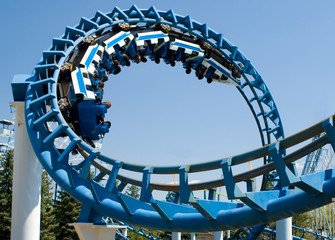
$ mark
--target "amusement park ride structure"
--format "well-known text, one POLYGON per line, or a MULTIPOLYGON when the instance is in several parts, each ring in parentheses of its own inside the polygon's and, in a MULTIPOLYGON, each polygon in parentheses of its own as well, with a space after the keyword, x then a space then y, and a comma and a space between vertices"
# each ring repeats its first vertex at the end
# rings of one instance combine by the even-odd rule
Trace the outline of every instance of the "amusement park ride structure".
POLYGON ((154 6, 142 11, 133 5, 129 10, 121 10, 116 7, 109 14, 98 11, 92 19, 82 18, 76 27, 67 27, 62 37, 53 39, 51 48, 44 52, 42 59, 35 67, 32 76, 16 78, 12 85, 15 102, 25 102, 24 116, 30 141, 37 157, 53 179, 65 190, 84 204, 78 222, 102 224, 106 216, 131 224, 141 225, 148 228, 177 232, 217 231, 265 224, 271 221, 275 221, 314 209, 332 202, 335 196, 335 170, 329 169, 316 173, 298 176, 293 162, 328 144, 334 149, 335 145, 334 115, 286 139, 278 110, 270 92, 262 78, 249 60, 219 33, 187 16, 180 16, 171 11, 158 11, 154 6), (164 62, 173 66, 180 61, 187 74, 194 72, 197 78, 206 79, 209 84, 231 84, 240 93, 247 104, 256 122, 261 140, 262 146, 249 152, 202 163, 173 166, 150 166, 130 163, 107 156, 97 150, 96 145, 109 131, 110 123, 104 119, 110 104, 104 100, 104 87, 108 77, 113 77, 132 62, 138 63, 145 62, 149 59, 157 63, 164 62), (194 190, 215 189, 222 186, 226 188, 228 200, 239 200, 239 203, 197 199, 193 195, 194 190), (189 174, 206 172, 212 170, 221 170, 222 176, 205 182, 189 183, 189 174), (153 183, 150 178, 156 174, 179 175, 179 184, 153 183), (121 193, 128 183, 141 187, 140 199, 135 199, 121 193), (235 167, 241 164, 261 160, 263 165, 242 173, 234 174, 235 167), (164 201, 153 199, 152 190, 157 190, 176 193, 171 201, 164 201), (142 181, 120 174, 120 169, 141 174, 142 181), (84 158, 75 165, 70 164, 69 159, 72 154, 78 154, 84 158), (259 176, 263 176, 261 188, 255 189, 252 179, 259 176), (61 147, 55 143, 66 137, 69 141, 61 147), (90 172, 93 167, 97 175, 92 178, 90 172), (311 143, 305 142, 321 134, 311 143), (241 188, 239 184, 244 184, 246 191, 241 188))
POLYGON ((3 119, 4 120, 0 120, 0 138, 4 139, 0 144, 0 152, 6 151, 13 148, 14 130, 14 124, 16 124, 12 121, 3 119))

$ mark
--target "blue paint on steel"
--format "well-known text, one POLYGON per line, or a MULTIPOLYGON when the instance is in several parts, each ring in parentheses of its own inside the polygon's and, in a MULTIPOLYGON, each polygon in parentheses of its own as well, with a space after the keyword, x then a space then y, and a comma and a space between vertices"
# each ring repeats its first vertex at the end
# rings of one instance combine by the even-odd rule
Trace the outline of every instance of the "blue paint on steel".
POLYGON ((13 80, 11 84, 12 88, 13 96, 14 101, 24 101, 25 99, 25 94, 29 85, 29 82, 26 82, 26 78, 27 79, 31 76, 29 75, 15 75, 13 80))
POLYGON ((117 193, 116 189, 116 185, 117 175, 119 171, 123 164, 122 162, 118 161, 113 164, 113 167, 108 179, 105 187, 108 192, 117 193))
MULTIPOLYGON (((270 219, 274 221, 307 211, 331 202, 335 194, 335 170, 327 170, 321 175, 311 175, 307 178, 301 178, 306 187, 305 191, 297 190, 277 190, 270 192, 252 192, 242 193, 240 198, 245 204, 227 203, 226 209, 220 209, 217 202, 213 201, 213 209, 210 202, 197 202, 190 197, 193 191, 227 185, 234 190, 235 184, 274 170, 276 165, 272 162, 241 174, 232 175, 231 166, 262 158, 270 159, 270 155, 280 157, 278 163, 288 165, 324 145, 335 142, 333 116, 326 120, 288 138, 284 138, 284 133, 279 114, 271 95, 262 78, 247 58, 234 46, 217 33, 206 26, 197 29, 193 28, 200 25, 190 18, 177 15, 172 11, 158 11, 154 7, 141 11, 144 17, 141 21, 152 24, 162 22, 185 31, 189 31, 195 36, 208 39, 209 43, 234 63, 239 60, 245 67, 240 68, 245 82, 238 89, 248 104, 260 129, 263 147, 249 152, 230 157, 229 162, 225 163, 225 178, 211 181, 192 184, 188 183, 188 174, 222 168, 221 162, 227 157, 218 160, 185 166, 150 166, 150 174, 181 174, 181 185, 155 184, 150 182, 149 172, 144 176, 145 182, 143 186, 147 189, 143 193, 146 201, 150 190, 156 189, 176 192, 184 204, 169 203, 155 200, 149 202, 136 200, 123 195, 119 192, 129 183, 141 186, 141 181, 117 175, 121 169, 143 173, 148 170, 148 166, 128 163, 106 156, 96 151, 79 138, 65 122, 59 110, 56 92, 59 71, 57 66, 62 66, 67 57, 86 35, 92 34, 90 26, 84 31, 74 28, 67 28, 62 40, 54 40, 51 49, 64 52, 61 58, 52 58, 52 53, 42 57, 54 60, 53 64, 46 64, 45 58, 38 64, 32 77, 27 80, 32 83, 27 88, 25 111, 28 133, 36 154, 44 167, 63 189, 101 215, 108 215, 126 222, 161 230, 190 232, 195 231, 214 231, 266 223, 270 219), (87 155, 86 160, 75 167, 70 166, 66 160, 74 147, 82 149, 87 155), (109 184, 107 188, 88 178, 88 169, 93 166, 109 177, 109 184), (326 134, 315 141, 299 148, 296 153, 286 154, 285 150, 303 142, 321 133, 326 134), (71 143, 65 151, 60 151, 53 145, 55 138, 68 136, 71 143), (272 143, 271 137, 279 141, 283 152, 274 154, 267 143, 272 143), (57 121, 59 127, 51 133, 46 126, 48 121, 57 121), (38 82, 49 81, 48 94, 41 94, 44 85, 38 82), (96 159, 114 167, 110 170, 98 164, 96 159), (309 184, 313 179, 322 182, 322 186, 309 184), (56 69, 51 77, 46 73, 49 68, 56 69), (116 188, 113 182, 116 178, 122 181, 116 188), (45 111, 45 105, 50 105, 51 113, 45 111), (314 188, 318 194, 309 194, 314 188), (243 92, 245 87, 252 91, 243 92), (78 33, 82 38, 76 39, 78 33)), ((135 19, 131 13, 116 8, 111 12, 103 15, 96 13, 102 18, 95 17, 91 19, 98 31, 112 25, 124 22, 136 23, 142 15, 137 13, 135 19), (116 17, 121 20, 112 21, 116 17)), ((295 181, 288 181, 289 187, 294 187, 295 181)), ((285 177, 285 167, 283 173, 279 177, 285 177)))
POLYGON ((332 146, 334 150, 335 148, 335 129, 334 118, 330 118, 328 119, 324 122, 322 126, 324 129, 327 135, 330 136, 330 143, 332 146))
POLYGON ((230 199, 230 200, 239 198, 246 197, 246 194, 241 192, 240 188, 237 186, 235 181, 233 177, 232 168, 232 159, 230 158, 229 158, 222 160, 222 164, 221 162, 222 167, 222 171, 224 178, 227 191, 228 199, 230 199))
POLYGON ((112 47, 120 41, 126 38, 132 34, 129 33, 125 33, 123 34, 107 44, 106 48, 109 49, 111 47, 112 47))
POLYGON ((282 186, 288 186, 299 181, 297 177, 294 174, 286 165, 283 158, 283 153, 280 146, 280 143, 275 143, 269 147, 270 154, 271 158, 273 161, 278 175, 281 182, 282 186))
POLYGON ((150 202, 152 199, 152 195, 150 187, 150 178, 153 171, 153 169, 152 167, 148 167, 144 169, 143 173, 141 189, 140 197, 140 201, 150 202))
POLYGON ((181 166, 179 170, 180 192, 180 202, 183 203, 187 203, 193 200, 193 194, 191 190, 189 189, 188 178, 189 166, 181 166))

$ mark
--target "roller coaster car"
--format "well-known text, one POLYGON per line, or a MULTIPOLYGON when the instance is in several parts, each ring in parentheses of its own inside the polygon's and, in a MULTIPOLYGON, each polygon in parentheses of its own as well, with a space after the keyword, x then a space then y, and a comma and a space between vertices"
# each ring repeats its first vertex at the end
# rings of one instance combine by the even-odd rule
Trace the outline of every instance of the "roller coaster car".
POLYGON ((182 40, 176 38, 174 41, 170 41, 170 45, 169 49, 174 53, 175 59, 177 61, 182 61, 184 64, 186 61, 190 61, 193 60, 197 58, 201 58, 204 56, 204 52, 199 45, 194 43, 182 40))
POLYGON ((65 62, 61 68, 58 79, 57 84, 57 98, 60 99, 64 97, 68 97, 70 91, 74 89, 73 88, 71 73, 72 69, 72 65, 73 64, 65 62))
POLYGON ((88 48, 94 43, 94 38, 90 36, 87 36, 79 45, 78 43, 78 47, 71 53, 69 58, 68 61, 63 64, 60 70, 61 70, 61 73, 67 73, 72 71, 72 69, 80 65, 84 57, 87 52, 88 48))
MULTIPOLYGON (((134 36, 129 32, 121 31, 114 35, 113 35, 106 40, 103 41, 102 44, 104 47, 105 53, 107 53, 107 59, 105 54, 105 63, 108 59, 112 64, 116 66, 119 64, 123 66, 125 65, 128 66, 130 65, 129 58, 130 57, 126 55, 127 50, 131 43, 134 38, 134 36)), ((118 70, 119 73, 122 70, 118 70)))
POLYGON ((198 46, 199 44, 201 48, 203 46, 201 45, 200 45, 198 39, 197 40, 194 36, 190 35, 184 35, 186 34, 182 32, 177 30, 171 30, 168 34, 170 39, 173 41, 173 40, 177 39, 191 43, 197 44, 198 46))
POLYGON ((73 130, 84 139, 90 142, 93 140, 97 140, 103 137, 105 133, 109 131, 109 126, 100 122, 106 112, 106 106, 97 103, 102 101, 104 82, 108 80, 106 70, 101 67, 104 54, 104 47, 96 43, 92 45, 94 38, 87 38, 87 41, 81 44, 72 54, 67 62, 63 64, 57 85, 58 85, 57 92, 59 102, 59 106, 65 119, 73 130), (64 99, 67 99, 67 104, 64 105, 64 99))
MULTIPOLYGON (((115 59, 110 58, 110 56, 106 53, 104 53, 101 63, 101 66, 106 70, 108 74, 113 74, 115 75, 122 71, 119 65, 119 61, 115 59)), ((96 69, 98 69, 97 67, 96 69)))
MULTIPOLYGON (((108 132, 110 126, 103 121, 105 114, 107 111, 107 106, 101 103, 103 96, 103 90, 104 82, 93 79, 92 75, 89 74, 85 68, 77 67, 71 74, 72 80, 70 85, 67 99, 69 99, 67 104, 61 104, 65 101, 59 101, 59 106, 65 119, 73 130, 80 136, 89 143, 94 140, 98 140, 104 137, 104 134, 108 132)), ((105 70, 97 68, 95 70, 96 77, 101 71, 101 74, 105 74, 105 70)))
POLYGON ((87 72, 85 68, 76 68, 76 70, 72 71, 71 74, 72 80, 72 84, 76 98, 80 101, 83 100, 95 100, 95 94, 92 90, 92 83, 89 77, 89 73, 87 72))
POLYGON ((98 140, 102 138, 105 134, 109 132, 110 124, 104 122, 103 120, 107 111, 107 106, 104 104, 98 104, 93 100, 89 100, 85 101, 81 101, 77 106, 78 110, 78 118, 79 122, 80 134, 83 139, 98 140))
POLYGON ((95 45, 92 45, 88 47, 83 57, 80 62, 80 65, 85 66, 87 70, 90 74, 93 74, 96 66, 99 64, 103 57, 104 49, 103 47, 96 43, 95 45))
MULTIPOLYGON (((186 68, 186 72, 187 74, 191 73, 191 68, 196 69, 197 65, 203 61, 204 51, 201 47, 196 40, 196 38, 190 35, 185 35, 182 31, 170 30, 168 34, 170 40, 170 44, 168 46, 167 52, 159 55, 164 58, 165 63, 170 64, 175 67, 175 61, 179 62, 179 61, 183 62, 184 68, 186 68)), ((167 49, 162 49, 161 52, 166 50, 167 49)))
POLYGON ((239 77, 240 79, 241 75, 236 66, 235 66, 230 62, 224 58, 222 54, 217 51, 210 48, 208 50, 208 47, 205 53, 206 56, 201 64, 203 68, 199 71, 199 75, 203 74, 203 76, 207 78, 207 82, 210 83, 213 81, 221 82, 222 83, 231 84, 236 86, 240 86, 240 82, 239 77))
POLYGON ((106 82, 108 79, 107 72, 106 70, 102 68, 96 67, 96 68, 93 74, 92 73, 92 77, 90 78, 93 83, 93 81, 97 82, 95 81, 102 82, 106 82))
POLYGON ((197 39, 192 36, 170 29, 167 34, 157 25, 147 30, 137 27, 128 28, 124 27, 114 27, 112 31, 95 39, 93 37, 89 38, 85 38, 79 46, 71 55, 68 61, 62 66, 58 84, 58 99, 66 97, 69 101, 68 106, 61 111, 68 122, 77 134, 89 141, 97 140, 103 137, 109 130, 110 124, 106 124, 104 120, 104 116, 107 111, 106 106, 102 103, 104 83, 107 79, 107 74, 118 74, 121 70, 120 66, 130 65, 130 60, 137 62, 143 61, 148 57, 158 63, 162 57, 165 62, 174 66, 176 61, 181 61, 188 74, 194 69, 199 80, 206 77, 208 83, 215 81, 237 85, 241 84, 238 79, 241 75, 236 67, 206 41, 197 39), (130 31, 122 31, 127 29, 130 31))
MULTIPOLYGON (((108 106, 104 104, 99 103, 95 100, 90 99, 88 100, 76 101, 71 103, 68 98, 63 98, 58 101, 58 103, 61 111, 64 118, 72 129, 87 142, 90 143, 94 140, 98 140, 104 137, 104 134, 109 133, 110 123, 103 120, 107 111, 108 106)), ((90 145, 94 147, 94 144, 90 144, 90 145)))
POLYGON ((136 45, 138 47, 147 46, 145 45, 152 46, 155 48, 156 51, 158 49, 167 42, 169 41, 169 36, 161 31, 148 31, 146 32, 140 32, 135 35, 137 35, 135 39, 136 45))
MULTIPOLYGON (((137 33, 137 38, 136 36, 135 41, 138 51, 138 53, 144 60, 148 55, 151 60, 157 62, 155 63, 159 63, 159 58, 164 57, 162 58, 166 57, 168 48, 167 43, 170 41, 169 36, 161 31, 148 31, 146 32, 141 32, 137 33)), ((144 62, 146 61, 145 59, 144 62)))
POLYGON ((125 32, 126 31, 121 31, 104 41, 103 42, 104 49, 107 54, 109 55, 113 55, 115 52, 115 51, 120 49, 128 44, 132 41, 134 37, 129 31, 125 32))

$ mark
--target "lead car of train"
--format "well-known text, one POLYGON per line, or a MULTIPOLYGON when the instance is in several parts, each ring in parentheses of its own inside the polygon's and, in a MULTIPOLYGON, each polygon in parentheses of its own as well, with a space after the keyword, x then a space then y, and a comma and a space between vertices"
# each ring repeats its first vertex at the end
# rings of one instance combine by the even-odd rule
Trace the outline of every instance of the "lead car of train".
POLYGON ((94 147, 94 141, 101 139, 109 132, 110 122, 105 120, 107 109, 111 106, 110 102, 103 100, 104 86, 110 74, 115 75, 120 72, 122 66, 130 66, 131 62, 139 63, 145 62, 149 59, 158 63, 162 60, 168 65, 175 66, 176 62, 181 62, 188 75, 193 69, 198 79, 206 78, 208 83, 217 82, 239 86, 241 74, 236 66, 221 53, 207 42, 171 28, 165 24, 158 24, 144 28, 123 23, 104 30, 102 34, 86 37, 72 52, 61 68, 57 88, 60 110, 71 128, 80 136, 94 147))

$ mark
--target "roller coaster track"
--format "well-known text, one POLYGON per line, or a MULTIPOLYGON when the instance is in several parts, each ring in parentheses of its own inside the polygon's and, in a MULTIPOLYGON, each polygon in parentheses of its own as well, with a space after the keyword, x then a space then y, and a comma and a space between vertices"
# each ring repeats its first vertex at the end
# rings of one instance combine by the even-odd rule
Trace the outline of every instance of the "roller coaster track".
POLYGON ((330 144, 335 147, 334 115, 307 129, 284 139, 284 133, 278 110, 269 90, 260 75, 249 60, 240 52, 238 48, 230 43, 220 34, 211 29, 207 25, 196 22, 189 16, 180 16, 171 11, 159 11, 152 7, 141 11, 134 5, 128 10, 121 10, 116 7, 109 13, 97 12, 92 19, 82 18, 76 27, 67 27, 62 37, 53 39, 51 48, 44 52, 42 59, 36 66, 31 77, 25 81, 29 84, 25 99, 25 113, 28 133, 37 156, 52 178, 67 192, 84 204, 79 221, 99 222, 102 216, 108 216, 130 224, 139 225, 151 229, 157 229, 178 232, 215 231, 262 224, 291 216, 330 203, 335 195, 335 170, 328 170, 318 173, 299 177, 294 170, 294 162, 326 144, 330 144), (60 68, 68 58, 70 53, 88 36, 98 35, 106 29, 123 22, 148 26, 158 23, 163 23, 181 31, 205 40, 236 66, 242 75, 241 86, 236 87, 248 105, 256 121, 263 146, 252 151, 234 156, 228 156, 217 160, 194 164, 175 166, 150 166, 133 164, 109 157, 89 146, 70 128, 60 112, 56 91, 60 68), (247 183, 247 189, 251 189, 249 180, 258 176, 265 176, 261 190, 264 190, 268 174, 276 170, 281 187, 275 190, 252 192, 243 192, 237 183, 247 183), (238 199, 244 203, 219 202, 212 200, 200 200, 193 198, 192 190, 214 189, 225 185, 229 199, 238 199), (224 178, 193 184, 188 182, 188 174, 208 171, 221 168, 224 178), (179 174, 179 185, 158 183, 154 183, 149 180, 153 174, 179 174), (264 158, 264 165, 249 171, 233 175, 232 167, 240 164, 264 158), (152 190, 158 190, 176 192, 178 196, 178 202, 172 203, 153 199, 152 190), (140 200, 135 199, 123 194, 122 190, 129 183, 141 187, 140 200), (76 147, 86 159, 74 167, 69 164, 69 156, 76 147), (142 181, 118 174, 121 169, 141 173, 142 181), (55 139, 67 136, 71 142, 63 149, 58 149, 55 145, 55 139), (321 133, 325 135, 306 145, 305 141, 321 133), (93 166, 100 173, 92 179, 89 172, 93 166), (300 143, 305 145, 287 154, 286 149, 294 148, 300 143), (47 126, 48 122, 56 123, 56 129, 50 130, 47 126), (121 180, 120 184, 116 186, 116 179, 121 180))

